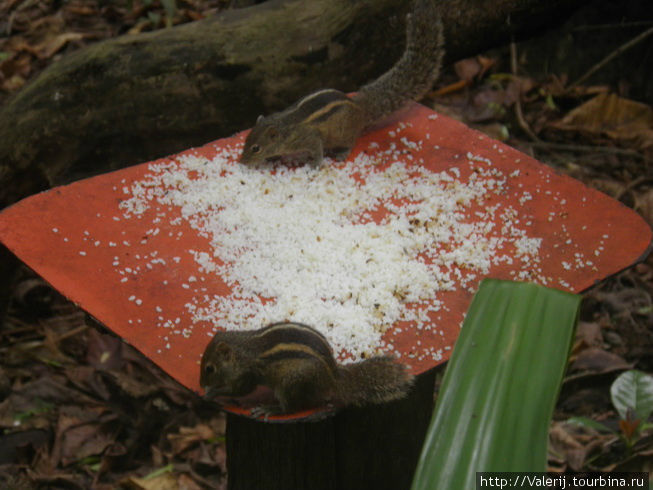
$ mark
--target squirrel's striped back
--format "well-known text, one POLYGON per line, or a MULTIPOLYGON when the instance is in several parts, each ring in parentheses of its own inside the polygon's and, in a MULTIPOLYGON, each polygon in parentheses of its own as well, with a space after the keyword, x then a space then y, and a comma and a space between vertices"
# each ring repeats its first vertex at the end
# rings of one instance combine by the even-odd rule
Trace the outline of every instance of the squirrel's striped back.
POLYGON ((326 338, 315 329, 305 324, 293 322, 274 323, 255 332, 255 339, 259 352, 259 358, 270 361, 283 359, 315 357, 328 364, 331 369, 335 371, 336 365, 331 346, 326 338))

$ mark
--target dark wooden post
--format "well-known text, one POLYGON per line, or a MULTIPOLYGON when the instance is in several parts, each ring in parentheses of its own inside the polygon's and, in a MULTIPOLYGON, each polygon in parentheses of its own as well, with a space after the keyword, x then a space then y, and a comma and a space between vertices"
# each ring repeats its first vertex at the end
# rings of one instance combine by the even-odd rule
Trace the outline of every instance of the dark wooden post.
POLYGON ((344 409, 323 420, 277 423, 260 421, 232 414, 227 415, 227 449, 228 489, 233 490, 263 489, 268 490, 384 490, 409 489, 433 408, 433 393, 436 368, 418 376, 414 387, 405 399, 382 405, 344 409))

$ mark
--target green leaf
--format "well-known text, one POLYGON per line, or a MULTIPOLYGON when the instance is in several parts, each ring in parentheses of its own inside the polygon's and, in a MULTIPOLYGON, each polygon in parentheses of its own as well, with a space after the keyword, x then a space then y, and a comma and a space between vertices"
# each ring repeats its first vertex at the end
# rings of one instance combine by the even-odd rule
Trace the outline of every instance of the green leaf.
POLYGON ((160 0, 165 10, 166 14, 166 25, 171 28, 172 25, 172 21, 177 9, 176 0, 160 0))
POLYGON ((41 400, 39 397, 34 400, 34 406, 25 411, 14 414, 14 421, 21 423, 34 416, 39 415, 50 412, 55 406, 55 405, 49 402, 41 400))
POLYGON ((161 19, 161 15, 160 14, 156 12, 151 11, 147 13, 147 17, 151 24, 156 28, 159 24, 161 19))
POLYGON ((595 420, 584 417, 573 417, 568 419, 567 423, 574 425, 590 428, 600 432, 615 433, 615 431, 609 427, 595 420))
POLYGON ((558 110, 558 109, 557 105, 556 105, 552 95, 551 94, 547 94, 545 100, 545 102, 546 106, 553 110, 558 110))
POLYGON ((545 471, 549 425, 567 361, 580 303, 579 296, 531 284, 485 279, 471 305, 447 368, 413 483, 412 490, 455 490, 475 488, 475 474, 481 471, 545 471))
POLYGON ((174 466, 173 464, 169 464, 156 470, 150 473, 143 477, 143 480, 148 480, 153 479, 162 475, 166 473, 169 473, 174 471, 174 466))
POLYGON ((98 471, 101 466, 101 457, 98 455, 91 455, 78 460, 77 463, 78 465, 86 467, 92 471, 98 471))
POLYGON ((644 421, 653 413, 653 377, 643 372, 636 370, 631 370, 623 373, 615 380, 611 386, 610 390, 612 402, 623 420, 628 419, 628 409, 630 409, 636 414, 636 419, 644 421))

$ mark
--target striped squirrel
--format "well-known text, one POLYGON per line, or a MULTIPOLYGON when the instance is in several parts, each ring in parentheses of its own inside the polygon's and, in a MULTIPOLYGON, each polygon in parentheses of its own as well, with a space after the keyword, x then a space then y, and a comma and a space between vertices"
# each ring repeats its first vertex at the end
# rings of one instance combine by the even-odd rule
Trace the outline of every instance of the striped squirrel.
POLYGON ((259 409, 257 414, 286 413, 322 406, 332 402, 338 405, 357 405, 376 404, 402 398, 407 394, 413 382, 413 376, 407 372, 406 367, 385 356, 377 356, 355 363, 344 365, 337 364, 330 345, 323 335, 310 326, 292 322, 279 322, 254 331, 223 331, 216 333, 204 352, 201 361, 200 383, 205 391, 205 398, 222 397, 243 397, 253 392, 260 385, 266 386, 272 390, 279 406, 272 409, 259 409))
POLYGON ((307 157, 317 165, 321 162, 325 152, 340 159, 347 157, 360 134, 380 119, 396 111, 408 100, 417 100, 423 97, 438 77, 443 56, 443 25, 435 4, 437 0, 415 0, 415 5, 407 20, 406 47, 401 58, 390 70, 359 90, 357 94, 350 97, 338 90, 328 89, 318 91, 303 98, 283 111, 265 117, 260 116, 246 139, 240 161, 244 164, 258 164, 270 159, 285 157, 307 157))

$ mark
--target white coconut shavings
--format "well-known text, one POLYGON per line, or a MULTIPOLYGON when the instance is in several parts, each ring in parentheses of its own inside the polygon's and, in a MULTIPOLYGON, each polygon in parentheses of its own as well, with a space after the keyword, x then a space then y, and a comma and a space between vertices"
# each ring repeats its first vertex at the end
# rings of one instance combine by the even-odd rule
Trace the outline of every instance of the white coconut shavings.
MULTIPOLYGON (((492 264, 512 261, 508 253, 497 252, 511 243, 525 270, 539 261, 537 254, 542 239, 528 237, 526 231, 518 226, 517 213, 513 208, 494 206, 475 213, 478 219, 470 223, 468 207, 483 204, 488 195, 504 193, 506 176, 494 168, 476 169, 465 182, 460 179, 460 169, 437 173, 398 161, 383 168, 371 157, 363 154, 341 166, 263 169, 246 167, 233 162, 239 149, 230 147, 210 161, 202 157, 185 155, 173 162, 150 165, 151 174, 123 191, 132 196, 121 204, 126 219, 143 214, 154 201, 180 209, 182 218, 211 242, 212 251, 188 251, 198 264, 197 275, 218 273, 233 291, 228 297, 200 293, 186 306, 194 322, 207 322, 226 329, 255 329, 273 321, 288 320, 305 322, 324 332, 338 353, 348 351, 355 359, 381 348, 392 349, 381 342, 382 333, 399 320, 411 321, 421 330, 432 323, 428 314, 439 310, 438 292, 463 287, 489 271, 492 264), (382 214, 378 224, 371 216, 376 210, 382 214), (491 221, 499 215, 501 230, 491 221)), ((468 165, 490 164, 489 159, 468 154, 468 165)), ((169 225, 179 225, 180 220, 170 218, 169 225)), ((189 325, 183 332, 184 337, 192 333, 189 325)), ((401 141, 406 147, 413 147, 409 140, 401 141)), ((149 234, 159 233, 158 225, 149 234)), ((182 287, 189 288, 190 278, 182 287)))

